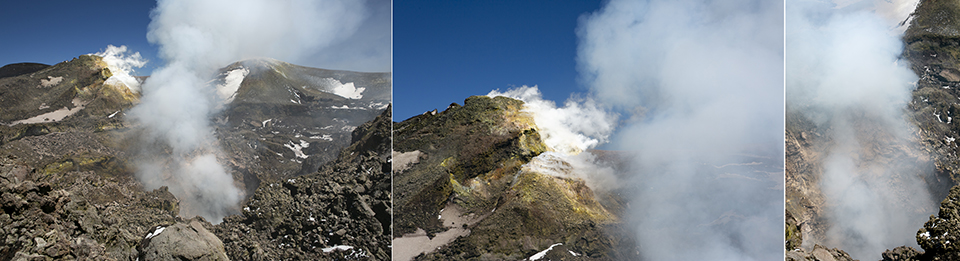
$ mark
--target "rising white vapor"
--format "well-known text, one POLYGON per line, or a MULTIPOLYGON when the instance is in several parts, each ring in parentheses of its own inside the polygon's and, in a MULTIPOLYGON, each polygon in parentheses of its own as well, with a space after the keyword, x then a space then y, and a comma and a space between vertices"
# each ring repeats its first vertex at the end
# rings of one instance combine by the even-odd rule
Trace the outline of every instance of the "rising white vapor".
POLYGON ((92 55, 101 56, 113 75, 105 81, 106 84, 121 84, 125 86, 135 93, 140 93, 140 81, 133 77, 134 68, 141 68, 148 62, 142 58, 139 52, 135 52, 132 54, 128 54, 127 47, 123 45, 119 46, 108 45, 106 49, 92 55))
POLYGON ((607 142, 608 138, 615 126, 616 117, 602 108, 591 99, 568 99, 562 107, 557 107, 553 101, 544 100, 537 86, 523 86, 503 92, 495 89, 486 95, 490 97, 503 96, 524 101, 523 110, 531 114, 546 146, 552 150, 565 154, 573 155, 607 142))
POLYGON ((147 37, 150 42, 159 46, 159 56, 166 61, 166 65, 156 70, 143 86, 141 102, 130 113, 132 119, 147 130, 142 137, 143 150, 140 155, 138 176, 148 190, 165 185, 182 201, 181 216, 200 215, 217 224, 225 215, 235 212, 242 195, 229 171, 217 161, 217 156, 222 155, 210 124, 209 117, 219 109, 217 87, 208 84, 219 68, 240 60, 251 58, 268 57, 291 62, 301 62, 302 57, 309 57, 347 39, 354 34, 367 15, 365 1, 341 0, 290 0, 278 1, 256 0, 225 0, 203 1, 181 0, 160 0, 152 12, 147 37))
POLYGON ((864 260, 878 259, 884 250, 903 245, 916 247, 915 232, 936 208, 921 176, 933 171, 919 166, 916 158, 888 156, 879 161, 865 154, 878 142, 889 150, 915 143, 911 134, 914 130, 904 117, 904 111, 917 77, 899 56, 904 46, 900 38, 905 26, 899 25, 915 7, 918 1, 864 2, 827 2, 798 0, 787 2, 787 76, 786 83, 788 108, 810 119, 821 129, 825 129, 834 144, 821 154, 825 154, 820 187, 826 200, 828 227, 825 242, 816 242, 816 238, 804 234, 804 245, 818 243, 840 248, 850 253, 853 258, 864 260))
POLYGON ((632 193, 628 218, 639 241, 641 255, 647 260, 775 260, 783 258, 783 189, 777 185, 782 181, 783 118, 783 2, 761 0, 707 1, 611 0, 598 11, 581 17, 578 29, 578 64, 583 82, 589 86, 596 101, 624 112, 625 124, 611 139, 616 148, 637 153, 627 185, 632 193), (760 166, 779 166, 774 169, 758 170, 760 166))
POLYGON ((517 99, 524 102, 522 110, 532 117, 543 142, 549 151, 539 155, 523 166, 524 170, 558 177, 583 179, 593 191, 608 191, 619 187, 613 168, 599 163, 595 155, 587 151, 607 142, 615 128, 617 117, 590 98, 569 98, 562 107, 557 107, 553 101, 543 99, 542 95, 537 86, 522 86, 502 92, 494 90, 486 95, 490 97, 502 96, 517 99))

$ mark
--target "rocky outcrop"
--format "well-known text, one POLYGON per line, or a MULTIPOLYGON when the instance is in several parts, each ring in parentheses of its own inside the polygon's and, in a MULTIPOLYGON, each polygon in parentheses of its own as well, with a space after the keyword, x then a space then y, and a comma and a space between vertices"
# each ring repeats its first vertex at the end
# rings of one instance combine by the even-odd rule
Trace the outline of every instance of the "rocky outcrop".
MULTIPOLYGON (((535 167, 525 167, 536 157, 549 150, 543 143, 531 115, 523 110, 523 102, 505 97, 474 96, 465 100, 464 105, 452 104, 442 112, 429 112, 395 124, 394 130, 395 180, 394 187, 396 212, 394 237, 395 259, 440 260, 517 260, 537 256, 560 258, 564 260, 586 260, 637 259, 637 253, 627 231, 616 214, 619 207, 607 204, 618 200, 598 200, 618 197, 593 191, 582 179, 550 175, 535 167)), ((573 171, 561 159, 545 157, 540 164, 554 165, 563 171, 573 171)))

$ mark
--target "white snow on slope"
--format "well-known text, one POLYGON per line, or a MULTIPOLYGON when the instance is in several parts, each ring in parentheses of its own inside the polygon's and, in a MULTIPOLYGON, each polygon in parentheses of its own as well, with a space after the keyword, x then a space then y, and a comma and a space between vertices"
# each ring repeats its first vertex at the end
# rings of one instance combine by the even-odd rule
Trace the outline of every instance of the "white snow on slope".
POLYGON ((321 82, 328 91, 339 96, 350 99, 361 99, 363 91, 365 91, 365 87, 356 87, 353 82, 343 83, 336 79, 330 78, 324 78, 321 82))
POLYGON ((538 260, 546 256, 547 253, 552 250, 555 246, 562 245, 562 243, 557 243, 552 245, 547 249, 537 253, 527 259, 530 260, 538 260))
POLYGON ((217 93, 220 98, 226 103, 230 103, 234 99, 239 88, 245 76, 249 74, 249 70, 243 67, 236 69, 232 70, 226 73, 224 84, 217 86, 217 93))

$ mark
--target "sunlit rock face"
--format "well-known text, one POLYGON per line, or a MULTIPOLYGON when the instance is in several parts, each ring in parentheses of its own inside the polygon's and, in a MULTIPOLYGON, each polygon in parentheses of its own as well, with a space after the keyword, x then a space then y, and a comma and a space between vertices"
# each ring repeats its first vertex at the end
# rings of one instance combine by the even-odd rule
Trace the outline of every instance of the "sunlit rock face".
MULTIPOLYGON (((465 100, 463 105, 451 104, 446 110, 429 112, 394 124, 394 151, 396 167, 394 189, 396 212, 394 238, 394 259, 405 260, 424 253, 419 259, 427 260, 496 259, 524 259, 534 257, 551 257, 616 259, 636 257, 636 251, 623 251, 632 242, 623 227, 620 217, 623 201, 615 192, 593 190, 576 160, 567 157, 576 156, 547 147, 533 116, 522 101, 501 96, 474 96, 465 100), (415 251, 399 250, 409 247, 415 251)), ((612 152, 588 159, 592 161, 608 160, 607 166, 614 166, 617 158, 612 152)), ((589 150, 579 153, 585 156, 596 151, 589 150)))

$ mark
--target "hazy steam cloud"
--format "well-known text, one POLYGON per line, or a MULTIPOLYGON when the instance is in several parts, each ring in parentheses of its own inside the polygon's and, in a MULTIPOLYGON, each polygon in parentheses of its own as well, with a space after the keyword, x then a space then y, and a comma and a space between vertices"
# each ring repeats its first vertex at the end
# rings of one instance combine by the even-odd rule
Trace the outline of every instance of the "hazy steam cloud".
POLYGON ((119 84, 121 83, 135 93, 140 93, 140 81, 131 75, 133 68, 141 68, 148 62, 141 57, 139 51, 127 56, 127 47, 123 45, 117 47, 109 44, 105 51, 92 54, 98 56, 103 57, 103 60, 107 65, 113 75, 105 81, 106 84, 119 84))
POLYGON ((601 10, 581 17, 578 30, 579 42, 578 62, 582 78, 591 89, 597 102, 610 105, 625 116, 624 126, 612 139, 615 148, 637 153, 629 174, 628 192, 633 192, 627 217, 635 229, 641 253, 646 260, 775 260, 783 258, 783 164, 783 3, 779 1, 749 0, 727 1, 657 1, 611 0, 601 10))
MULTIPOLYGON (((799 112, 811 120, 821 129, 827 129, 833 144, 825 154, 820 187, 827 201, 829 226, 825 242, 814 242, 842 248, 855 258, 863 260, 878 259, 883 251, 901 245, 916 246, 915 233, 936 207, 919 175, 928 175, 932 170, 917 165, 916 158, 906 155, 877 159, 871 151, 878 145, 887 150, 908 147, 913 143, 912 128, 904 118, 904 111, 917 77, 899 57, 903 46, 900 35, 905 27, 900 25, 918 2, 914 1, 840 3, 789 1, 787 19, 787 102, 789 110, 799 112)), ((804 235, 804 243, 813 243, 814 238, 804 235)))
POLYGON ((242 196, 229 171, 217 161, 222 156, 209 121, 218 104, 217 87, 208 84, 219 68, 243 59, 267 57, 293 62, 345 40, 353 34, 367 15, 363 1, 343 0, 309 1, 305 0, 273 1, 259 0, 219 1, 160 0, 152 13, 147 37, 150 42, 159 46, 160 55, 166 62, 165 66, 156 70, 143 86, 141 103, 131 111, 131 118, 145 128, 139 165, 138 176, 148 190, 165 185, 182 201, 182 216, 200 215, 215 223, 236 209, 242 196))

